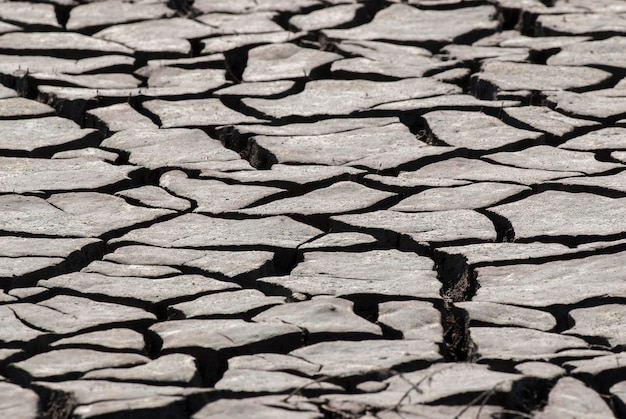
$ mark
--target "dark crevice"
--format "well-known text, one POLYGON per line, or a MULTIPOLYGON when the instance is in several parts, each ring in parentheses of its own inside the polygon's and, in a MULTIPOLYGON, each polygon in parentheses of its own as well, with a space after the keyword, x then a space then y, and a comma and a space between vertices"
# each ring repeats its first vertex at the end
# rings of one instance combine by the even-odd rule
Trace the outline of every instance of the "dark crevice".
POLYGON ((511 242, 515 240, 515 231, 511 222, 506 218, 494 212, 490 211, 486 209, 476 209, 475 211, 485 216, 490 219, 494 226, 497 234, 496 242, 511 242))
POLYGON ((69 393, 59 390, 52 389, 42 384, 38 385, 37 384, 31 387, 36 392, 39 397, 39 417, 42 419, 69 419, 72 415, 74 410, 77 406, 77 403, 74 397, 69 393))
POLYGON ((160 128, 163 124, 159 116, 153 113, 143 106, 143 101, 137 100, 137 101, 132 103, 131 106, 138 112, 142 115, 149 118, 154 124, 160 128))
POLYGON ((468 264, 466 257, 462 255, 448 254, 435 250, 434 256, 438 279, 442 283, 441 292, 444 304, 440 308, 442 312, 442 325, 444 332, 444 356, 447 361, 475 361, 477 349, 471 338, 469 326, 470 320, 469 315, 466 311, 455 306, 455 302, 471 301, 479 287, 475 272, 468 264))
POLYGON ((474 296, 479 287, 474 270, 469 265, 466 257, 459 254, 449 254, 439 251, 435 251, 434 256, 439 280, 442 282, 441 294, 444 299, 452 303, 457 302, 470 301, 474 296))
POLYGON ((100 133, 96 131, 87 134, 81 138, 58 145, 53 145, 36 148, 32 150, 24 150, 0 149, 0 154, 4 157, 42 158, 49 159, 55 154, 63 151, 78 150, 89 147, 98 147, 102 140, 100 133))
POLYGON ((476 360, 477 354, 477 348, 470 335, 469 324, 469 316, 466 311, 459 308, 448 302, 444 302, 444 308, 442 318, 442 324, 444 332, 444 341, 446 349, 444 356, 445 360, 449 362, 472 362, 476 360))
POLYGON ((609 244, 612 242, 606 242, 607 246, 603 248, 594 248, 587 250, 581 250, 574 252, 569 252, 561 254, 547 256, 523 258, 523 260, 517 259, 498 260, 485 262, 478 262, 471 265, 473 269, 482 267, 491 266, 497 267, 523 264, 526 265, 537 265, 550 262, 561 261, 575 260, 597 255, 607 255, 614 254, 626 251, 626 243, 621 243, 609 244))
POLYGON ((619 233, 604 235, 576 235, 578 236, 562 235, 549 236, 543 235, 530 237, 516 238, 515 241, 519 243, 531 243, 535 242, 546 243, 559 243, 571 248, 575 248, 581 245, 596 242, 604 242, 621 240, 626 239, 626 232, 621 232, 619 233))
MULTIPOLYGON (((19 276, 0 278, 0 286, 5 292, 15 288, 19 288, 36 286, 37 282, 43 278, 50 278, 56 276, 78 271, 82 269, 94 260, 101 258, 105 251, 105 247, 104 242, 100 241, 87 245, 79 250, 72 252, 61 262, 55 265, 44 268, 19 276)), ((20 300, 25 302, 25 299, 20 300)))
POLYGON ((225 57, 225 65, 227 74, 226 79, 232 81, 237 84, 242 82, 243 78, 243 73, 247 65, 249 51, 251 47, 247 46, 245 47, 237 48, 224 53, 225 57))
MULTIPOLYGON (((607 187, 587 185, 581 185, 561 183, 545 183, 537 186, 537 192, 554 191, 561 191, 571 193, 586 193, 611 198, 617 198, 617 199, 626 197, 626 191, 621 191, 607 187)), ((586 175, 585 178, 590 178, 590 175, 586 175)))
MULTIPOLYGON (((567 89, 570 91, 577 93, 591 92, 591 91, 611 88, 615 86, 625 75, 623 68, 621 74, 614 74, 606 80, 603 81, 596 84, 586 86, 577 88, 567 89)), ((589 66, 594 67, 607 71, 606 67, 600 66, 589 66)))
POLYGON ((57 20, 57 21, 62 28, 66 28, 66 25, 69 19, 71 10, 73 6, 68 6, 57 4, 55 4, 54 7, 57 20))

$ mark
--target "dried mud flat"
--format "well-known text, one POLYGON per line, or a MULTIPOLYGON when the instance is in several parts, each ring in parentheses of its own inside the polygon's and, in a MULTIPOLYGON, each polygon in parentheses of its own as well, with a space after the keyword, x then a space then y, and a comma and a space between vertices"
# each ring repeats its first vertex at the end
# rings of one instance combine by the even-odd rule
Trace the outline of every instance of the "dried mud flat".
POLYGON ((347 0, 101 0, 0 1, 0 413, 7 418, 527 418, 626 418, 626 10, 622 0, 474 0, 351 1, 347 0))

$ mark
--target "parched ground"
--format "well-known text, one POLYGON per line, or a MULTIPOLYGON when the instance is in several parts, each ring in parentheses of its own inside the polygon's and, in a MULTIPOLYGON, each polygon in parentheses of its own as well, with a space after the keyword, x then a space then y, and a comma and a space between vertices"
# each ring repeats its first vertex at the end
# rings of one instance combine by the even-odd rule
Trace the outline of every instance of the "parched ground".
POLYGON ((420 0, 398 1, 305 0, 70 0, 0 1, 0 416, 7 418, 379 418, 626 418, 626 78, 626 3, 622 0, 420 0))

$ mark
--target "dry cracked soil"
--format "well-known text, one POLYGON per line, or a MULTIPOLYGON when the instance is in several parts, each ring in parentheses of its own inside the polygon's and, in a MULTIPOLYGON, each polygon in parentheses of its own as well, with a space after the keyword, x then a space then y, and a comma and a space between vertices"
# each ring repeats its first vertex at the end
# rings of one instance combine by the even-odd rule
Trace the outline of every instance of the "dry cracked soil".
POLYGON ((622 0, 177 0, 0 0, 0 416, 7 418, 270 418, 403 419, 426 418, 626 418, 626 3, 622 0))

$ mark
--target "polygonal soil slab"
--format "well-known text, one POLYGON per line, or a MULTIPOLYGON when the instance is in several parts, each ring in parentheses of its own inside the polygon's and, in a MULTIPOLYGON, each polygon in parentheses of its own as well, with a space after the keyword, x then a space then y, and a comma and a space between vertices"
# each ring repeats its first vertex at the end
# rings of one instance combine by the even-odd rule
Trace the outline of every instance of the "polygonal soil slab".
POLYGON ((591 256, 579 259, 550 262, 539 264, 519 264, 510 266, 477 268, 477 280, 481 285, 472 301, 485 301, 508 304, 513 304, 539 308, 557 304, 573 304, 590 298, 620 296, 626 292, 626 284, 622 281, 623 275, 622 267, 626 257, 625 252, 615 254, 591 256))
POLYGON ((135 264, 173 266, 187 266, 200 269, 208 274, 223 276, 230 278, 257 273, 261 275, 269 273, 272 269, 272 261, 275 255, 270 252, 252 250, 248 251, 204 250, 168 248, 147 246, 131 245, 116 249, 113 253, 107 253, 102 260, 131 265, 135 264))
POLYGON ((578 177, 559 179, 557 183, 564 185, 571 185, 581 187, 587 187, 592 190, 597 188, 614 191, 626 192, 626 171, 622 171, 616 174, 605 176, 596 176, 578 177))
POLYGON ((491 61, 518 62, 528 60, 529 54, 529 49, 520 47, 512 48, 471 45, 460 45, 452 44, 446 46, 440 50, 440 53, 445 55, 448 59, 466 63, 485 61, 491 61))
POLYGON ((548 105, 558 111, 573 116, 602 121, 619 119, 626 116, 626 97, 614 96, 606 95, 606 91, 599 91, 583 93, 576 93, 564 91, 548 95, 547 100, 548 105))
POLYGON ((79 60, 46 56, 4 55, 0 55, 0 72, 24 77, 25 71, 34 72, 55 72, 71 74, 78 74, 95 71, 121 67, 126 69, 131 72, 134 64, 134 57, 123 55, 103 55, 95 57, 84 58, 79 60))
POLYGON ((207 320, 191 319, 189 320, 173 320, 158 323, 150 327, 151 331, 159 336, 163 340, 162 351, 168 351, 179 350, 183 348, 200 349, 211 349, 215 351, 225 350, 229 351, 238 349, 256 347, 258 351, 262 347, 272 348, 272 350, 283 350, 299 346, 302 332, 300 328, 289 324, 253 323, 237 319, 215 319, 207 320))
POLYGON ((525 191, 530 191, 530 188, 524 186, 490 182, 480 182, 465 186, 461 186, 452 188, 432 188, 411 196, 407 198, 390 208, 390 210, 406 212, 439 211, 462 209, 471 209, 487 207, 496 203, 525 191))
POLYGON ((623 327, 623 322, 626 317, 626 307, 618 304, 606 304, 593 307, 573 309, 569 314, 573 319, 575 323, 573 327, 563 333, 581 336, 592 336, 605 339, 611 347, 623 347, 626 343, 626 332, 623 327))
POLYGON ((322 366, 309 362, 297 357, 289 355, 272 353, 258 353, 251 355, 243 355, 230 358, 228 363, 230 368, 264 371, 294 371, 309 376, 315 376, 319 371, 322 366))
POLYGON ((194 3, 194 7, 205 13, 211 13, 218 12, 236 14, 263 12, 285 12, 294 13, 316 7, 321 7, 321 0, 238 0, 234 1, 230 0, 198 0, 194 3))
POLYGON ((46 26, 60 28, 53 4, 42 4, 17 1, 10 4, 6 3, 0 4, 0 20, 5 21, 12 21, 27 26, 46 26))
POLYGON ((546 361, 528 361, 516 365, 514 369, 528 376, 552 380, 556 379, 566 374, 566 370, 559 366, 546 361))
POLYGON ((0 257, 0 280, 5 286, 9 286, 21 283, 24 276, 29 276, 29 280, 24 280, 24 285, 31 283, 30 277, 38 272, 57 272, 61 271, 60 266, 64 260, 60 258, 34 257, 28 257, 12 258, 0 257))
POLYGON ((76 143, 82 140, 91 140, 96 131, 92 129, 82 129, 75 123, 67 119, 54 116, 40 118, 13 120, 0 120, 0 149, 4 150, 21 151, 31 152, 53 147, 58 148, 65 146, 69 148, 71 144, 76 143))
POLYGON ((18 52, 25 55, 35 55, 39 54, 57 56, 63 58, 72 58, 77 59, 105 54, 125 54, 132 55, 133 51, 126 47, 117 43, 95 38, 72 32, 14 32, 5 34, 0 36, 0 51, 3 53, 14 53, 18 52))
POLYGON ((319 296, 307 301, 278 305, 268 309, 254 317, 252 321, 274 323, 285 323, 295 325, 306 330, 310 339, 314 342, 339 338, 347 340, 351 338, 362 338, 376 336, 383 337, 380 327, 356 315, 353 310, 353 303, 343 299, 319 296))
POLYGON ((519 168, 490 163, 480 159, 472 159, 457 157, 429 164, 414 171, 401 172, 397 179, 428 185, 427 181, 456 180, 494 182, 507 182, 528 185, 539 183, 554 179, 579 175, 577 172, 565 172, 519 168))
POLYGON ((596 174, 618 168, 623 168, 624 166, 619 164, 597 161, 593 153, 588 153, 565 150, 548 146, 535 146, 513 153, 501 153, 491 154, 485 158, 504 165, 531 169, 566 172, 581 172, 584 174, 596 174))
POLYGON ((378 309, 378 317, 377 322, 398 331, 402 332, 403 338, 425 340, 436 342, 443 340, 443 329, 441 325, 441 314, 431 303, 422 301, 390 301, 379 304, 378 309))
POLYGON ((124 89, 131 89, 138 88, 142 81, 130 74, 119 73, 97 74, 86 74, 76 75, 60 74, 52 72, 28 73, 28 79, 34 83, 42 86, 42 89, 46 89, 47 85, 68 85, 77 88, 83 87, 90 89, 101 89, 105 90, 124 89))
POLYGON ((556 319, 550 314, 543 311, 510 305, 475 301, 467 301, 463 302, 456 302, 455 306, 460 307, 468 313, 470 322, 479 322, 480 324, 504 326, 513 326, 544 331, 550 331, 556 327, 556 319))
POLYGON ((142 334, 131 329, 119 328, 111 328, 106 330, 97 331, 78 334, 70 337, 60 339, 49 345, 52 347, 58 348, 62 347, 103 348, 115 350, 121 350, 127 352, 141 353, 145 349, 146 343, 142 334))
POLYGON ((262 186, 242 185, 231 185, 217 180, 199 179, 189 179, 185 173, 178 171, 170 171, 161 176, 159 184, 163 187, 179 196, 193 200, 198 205, 193 211, 214 214, 239 210, 278 193, 284 192, 283 189, 262 186))
POLYGON ((0 409, 6 417, 19 418, 36 418, 38 413, 39 398, 35 392, 12 383, 4 382, 0 382, 0 409))
POLYGON ((81 297, 59 295, 35 304, 27 303, 11 304, 11 309, 19 319, 40 331, 45 331, 56 334, 64 334, 75 333, 81 330, 94 328, 96 327, 105 329, 113 324, 123 323, 127 324, 152 322, 157 319, 153 314, 138 308, 119 304, 100 302, 81 297))
POLYGON ((179 18, 173 18, 165 20, 149 20, 133 23, 115 25, 96 33, 93 37, 112 41, 129 47, 136 51, 151 54, 165 53, 187 55, 191 52, 191 45, 187 39, 198 38, 210 35, 214 30, 210 27, 197 22, 191 19, 179 18))
POLYGON ((86 30, 105 26, 143 20, 155 19, 173 16, 175 12, 164 4, 159 2, 141 3, 131 3, 121 0, 113 0, 113 1, 84 4, 78 6, 71 9, 69 19, 65 25, 67 30, 80 32, 86 30))
POLYGON ((50 116, 54 115, 54 108, 48 105, 32 100, 21 97, 15 97, 13 98, 5 98, 0 101, 0 119, 8 119, 28 117, 33 117, 50 116))
POLYGON ((28 256, 41 256, 67 258, 70 257, 75 253, 83 253, 85 258, 92 259, 89 255, 89 251, 91 247, 97 247, 101 240, 89 238, 79 239, 72 239, 56 238, 52 239, 46 238, 19 237, 3 236, 0 242, 0 255, 14 258, 28 256))
POLYGON ((127 415, 129 410, 152 417, 156 414, 166 412, 173 417, 187 417, 192 406, 185 401, 185 397, 192 397, 197 394, 210 393, 208 389, 187 388, 159 385, 151 385, 136 383, 115 382, 107 380, 66 380, 61 382, 37 382, 33 384, 37 391, 47 395, 53 392, 66 400, 71 400, 70 405, 75 415, 83 417, 95 417, 110 414, 127 415))
POLYGON ((98 237, 122 228, 150 221, 173 212, 166 210, 137 207, 128 204, 121 198, 98 193, 86 192, 79 193, 65 193, 53 195, 47 200, 31 196, 12 195, 4 195, 0 197, 0 230, 4 231, 67 237, 98 237))
POLYGON ((527 240, 541 238, 549 238, 563 240, 573 240, 591 237, 624 235, 626 229, 614 221, 626 217, 626 198, 618 198, 614 199, 588 193, 572 193, 557 191, 546 191, 515 202, 490 208, 491 211, 509 220, 513 227, 516 240, 527 240))
POLYGON ((552 110, 545 106, 525 106, 521 107, 509 107, 502 110, 503 114, 515 122, 519 121, 535 130, 549 133, 555 136, 560 137, 573 132, 578 128, 592 126, 596 124, 591 121, 572 118, 552 110))
POLYGON ((603 40, 584 42, 564 46, 562 50, 548 59, 547 64, 552 65, 589 66, 596 66, 604 68, 618 68, 622 69, 626 66, 625 62, 626 58, 624 51, 626 48, 626 37, 618 36, 603 40))
POLYGON ((79 271, 83 273, 94 273, 114 277, 130 277, 153 278, 162 278, 182 274, 182 272, 178 269, 166 266, 142 265, 138 264, 130 265, 118 264, 105 261, 95 260, 79 271))
POLYGON ((626 359, 626 353, 622 352, 616 354, 612 353, 604 356, 599 356, 589 359, 574 360, 564 363, 564 365, 570 372, 574 376, 588 382, 591 378, 600 374, 609 374, 618 376, 623 370, 626 359))
POLYGON ((248 52, 248 61, 242 77, 243 81, 252 82, 266 81, 307 77, 316 69, 331 62, 343 58, 338 54, 317 50, 299 47, 294 44, 285 43, 287 44, 271 44, 254 48, 248 52))
POLYGON ((143 105, 146 109, 158 116, 161 121, 163 128, 192 127, 198 127, 229 125, 244 123, 260 123, 260 119, 242 114, 231 109, 223 105, 219 99, 211 98, 206 99, 190 99, 182 101, 168 101, 156 99, 145 102, 143 105))
POLYGON ((251 208, 241 210, 241 213, 263 215, 296 214, 307 215, 334 214, 367 209, 388 198, 394 196, 394 194, 371 189, 354 182, 337 182, 326 188, 318 189, 298 197, 285 198, 251 208))
MULTIPOLYGON (((509 107, 519 106, 520 102, 513 100, 500 100, 496 101, 490 100, 482 100, 468 94, 454 93, 445 95, 396 101, 386 103, 373 107, 372 110, 391 111, 414 111, 420 114, 436 110, 452 110, 481 111, 485 109, 503 109, 509 107)), ((432 77, 436 80, 441 73, 432 77)))
POLYGON ((501 90, 505 91, 528 90, 541 91, 577 89, 600 85, 610 79, 611 74, 602 70, 584 67, 556 66, 550 66, 535 64, 498 61, 492 61, 483 65, 481 72, 473 77, 473 89, 477 96, 487 99, 492 99, 495 92, 501 90))
POLYGON ((470 332, 473 341, 476 345, 480 359, 494 359, 519 361, 524 360, 538 360, 553 357, 563 350, 578 348, 589 348, 588 343, 581 339, 570 336, 565 336, 554 333, 549 333, 532 329, 513 327, 470 327, 470 332))
POLYGON ((87 372, 84 376, 85 379, 110 379, 116 381, 131 381, 146 383, 152 383, 160 385, 188 385, 198 382, 198 370, 195 358, 189 355, 183 354, 169 354, 136 366, 107 368, 94 370, 87 372))
POLYGON ((256 312, 285 302, 285 298, 276 296, 267 296, 257 290, 249 289, 220 292, 213 294, 205 295, 193 300, 176 304, 169 307, 170 318, 176 319, 185 318, 220 316, 227 315, 237 317, 242 316, 246 316, 251 312, 256 312))
MULTIPOLYGON (((393 172, 410 167, 421 167, 433 161, 443 160, 455 153, 456 148, 440 146, 434 147, 426 147, 417 142, 417 147, 413 145, 409 147, 401 147, 394 150, 365 157, 361 159, 346 163, 353 167, 369 169, 373 171, 379 172, 383 170, 390 170, 393 172)), ((470 183, 468 182, 453 182, 445 185, 440 182, 434 184, 430 183, 426 180, 427 183, 417 183, 418 185, 435 186, 451 186, 457 184, 470 183)), ((394 182, 399 181, 399 186, 403 186, 404 181, 398 178, 389 176, 384 176, 390 186, 394 186, 394 182)), ((383 176, 376 175, 366 175, 366 178, 382 180, 383 176)), ((412 185, 405 185, 410 187, 412 185)))
POLYGON ((199 129, 130 129, 115 134, 102 142, 102 146, 129 152, 129 162, 153 169, 168 167, 203 168, 218 170, 224 167, 240 170, 250 166, 236 153, 223 147, 218 141, 211 138, 199 129))
POLYGON ((373 20, 369 23, 348 29, 324 30, 322 33, 325 38, 332 39, 371 40, 382 40, 395 41, 396 43, 407 42, 422 44, 438 44, 471 37, 475 33, 493 32, 498 25, 495 19, 496 11, 492 6, 471 7, 440 11, 421 10, 405 4, 394 4, 377 13, 373 20))
POLYGON ((165 247, 206 247, 229 246, 253 246, 294 248, 321 233, 318 229, 295 221, 287 217, 281 216, 258 219, 240 220, 235 220, 212 218, 197 214, 186 214, 171 220, 159 223, 147 228, 134 230, 111 242, 133 242, 165 247))
MULTIPOLYGON (((314 136, 345 132, 363 128, 368 128, 388 126, 395 123, 400 123, 400 118, 391 116, 393 117, 376 117, 360 118, 356 117, 338 118, 333 118, 317 121, 297 123, 292 123, 278 126, 270 125, 240 125, 233 127, 235 133, 244 136, 258 135, 277 136, 314 136)), ((239 86, 246 85, 241 83, 239 86)))
POLYGON ((147 84, 150 88, 154 88, 159 93, 155 96, 165 96, 168 91, 172 95, 195 94, 207 92, 223 86, 229 84, 225 79, 226 74, 225 70, 217 69, 184 69, 173 67, 158 67, 141 76, 148 76, 147 84))
POLYGON ((319 374, 333 377, 344 378, 361 377, 377 373, 388 374, 390 370, 401 366, 414 365, 425 365, 442 360, 436 345, 430 342, 419 340, 371 340, 351 342, 338 340, 331 342, 323 342, 303 347, 291 352, 290 355, 298 357, 314 364, 322 365, 319 374))
POLYGON ((111 151, 107 151, 103 149, 95 147, 87 147, 85 148, 62 151, 56 153, 52 155, 51 159, 78 159, 80 158, 88 160, 96 160, 108 162, 113 163, 119 160, 120 156, 119 154, 111 151))
POLYGON ((6 193, 21 193, 37 191, 69 191, 77 189, 83 190, 104 188, 109 187, 129 179, 128 174, 137 169, 132 166, 112 165, 99 160, 90 160, 82 158, 56 159, 43 159, 0 157, 0 191, 6 193))
POLYGON ((12 98, 16 98, 18 93, 14 90, 10 88, 5 87, 4 85, 0 85, 0 98, 3 99, 12 98))
POLYGON ((336 49, 351 57, 334 62, 331 67, 331 71, 335 73, 361 74, 368 75, 378 75, 401 78, 420 77, 427 73, 449 68, 455 65, 454 61, 442 61, 433 57, 429 51, 421 48, 374 41, 343 41, 335 45, 336 49))
POLYGON ((582 382, 570 377, 562 377, 551 390, 549 395, 547 404, 535 417, 539 419, 545 419, 559 417, 604 417, 609 418, 614 417, 614 413, 600 394, 588 387, 582 382))
POLYGON ((245 105, 253 109, 265 117, 278 119, 291 116, 309 117, 323 115, 347 115, 357 111, 361 111, 384 103, 415 98, 426 97, 460 92, 459 87, 449 84, 442 83, 432 79, 420 78, 414 78, 388 82, 379 82, 364 80, 315 80, 307 83, 303 92, 280 99, 268 99, 248 98, 241 100, 245 105))
POLYGON ((136 188, 124 190, 116 193, 116 195, 130 200, 139 202, 141 205, 149 207, 170 209, 180 211, 184 211, 190 208, 191 204, 188 200, 176 197, 170 194, 163 189, 156 186, 147 185, 136 188))
POLYGON ((441 284, 437 279, 431 260, 413 253, 400 252, 396 250, 379 250, 360 253, 336 252, 305 252, 304 261, 296 265, 288 277, 260 278, 259 282, 276 285, 288 289, 293 293, 301 293, 315 295, 330 295, 339 296, 361 294, 407 295, 417 297, 438 299, 441 284), (394 272, 393 276, 389 276, 389 272, 394 272))
POLYGON ((496 232, 492 223, 488 218, 476 212, 469 210, 451 210, 445 211, 422 213, 404 213, 396 211, 378 211, 365 214, 355 214, 335 216, 330 219, 340 226, 346 225, 355 228, 374 230, 383 230, 385 238, 393 242, 398 235, 405 235, 418 242, 422 243, 427 242, 436 243, 478 239, 491 241, 496 239, 496 232))
POLYGON ((0 341, 4 344, 13 344, 18 342, 23 343, 28 342, 36 338, 45 334, 44 330, 39 330, 33 327, 30 327, 24 324, 23 319, 21 318, 12 310, 10 305, 5 306, 0 306, 0 341))
POLYGON ((195 19, 209 26, 213 29, 215 35, 232 35, 244 33, 249 34, 261 34, 271 32, 282 31, 284 28, 274 21, 278 18, 278 13, 267 11, 257 12, 238 14, 240 13, 227 13, 214 12, 201 15, 195 19))
POLYGON ((85 294, 101 295, 126 300, 144 302, 147 308, 151 305, 182 297, 189 297, 199 294, 240 288, 237 284, 233 284, 198 275, 182 275, 164 278, 119 277, 103 275, 94 273, 85 273, 79 272, 59 276, 38 281, 38 285, 54 290, 69 290, 85 294))
POLYGON ((361 4, 339 4, 341 5, 327 7, 310 12, 296 15, 289 19, 289 23, 290 27, 298 31, 316 31, 321 29, 332 28, 354 22, 359 12, 363 10, 361 4))
POLYGON ((16 380, 23 383, 29 383, 34 380, 56 380, 82 374, 96 369, 138 365, 148 362, 149 358, 136 354, 110 353, 86 349, 57 349, 49 352, 38 354, 24 361, 9 365, 9 374, 16 380))
POLYGON ((345 167, 318 165, 297 165, 275 164, 268 170, 254 170, 231 172, 203 171, 202 176, 228 181, 233 181, 247 184, 268 186, 285 188, 289 190, 300 191, 302 187, 309 187, 319 184, 329 182, 335 182, 344 179, 350 179, 364 172, 364 171, 349 167, 345 167))
POLYGON ((304 244, 297 249, 300 251, 328 250, 338 250, 342 249, 347 251, 358 248, 366 248, 375 244, 377 241, 374 237, 368 234, 353 232, 347 232, 343 233, 329 233, 304 244))
POLYGON ((571 139, 560 145, 559 148, 583 151, 626 149, 626 128, 622 127, 608 127, 591 132, 571 139))
POLYGON ((202 40, 202 54, 212 54, 225 52, 236 49, 246 47, 262 44, 279 44, 297 41, 303 34, 283 30, 275 32, 232 35, 224 35, 217 37, 206 38, 202 40))
MULTIPOLYGON (((338 385, 303 377, 290 373, 278 371, 265 371, 229 368, 224 375, 215 385, 216 390, 219 390, 245 394, 252 393, 291 393, 295 391, 301 392, 305 394, 324 392, 343 392, 343 388, 338 385)), ((258 417, 258 413, 254 413, 253 417, 258 417)))
POLYGON ((275 80, 277 81, 255 82, 244 82, 237 84, 231 85, 213 92, 211 93, 217 97, 227 96, 239 97, 268 97, 285 94, 295 86, 295 82, 288 80, 275 80))
POLYGON ((94 119, 93 125, 105 133, 113 133, 127 129, 138 128, 143 128, 148 129, 157 127, 149 118, 139 113, 127 103, 120 103, 104 107, 100 107, 86 111, 86 120, 94 119))
POLYGON ((622 34, 626 31, 626 24, 620 14, 612 13, 601 13, 601 9, 594 13, 589 13, 588 9, 583 13, 568 14, 565 20, 562 15, 556 14, 547 14, 538 17, 536 23, 536 32, 538 36, 551 35, 589 35, 602 36, 622 34))
MULTIPOLYGON (((472 363, 439 363, 428 368, 415 371, 400 373, 389 378, 383 382, 386 386, 385 390, 377 393, 350 395, 323 396, 332 406, 339 407, 342 401, 349 402, 386 409, 392 409, 400 405, 405 406, 429 404, 438 400, 445 400, 455 396, 459 400, 468 400, 467 404, 478 395, 491 391, 498 393, 505 393, 511 390, 512 384, 524 376, 520 375, 489 370, 489 366, 472 363)), ((455 406, 455 410, 449 411, 447 415, 433 416, 439 418, 452 417, 460 411, 459 406, 455 406)), ((471 414, 468 418, 476 416, 471 414)), ((418 414, 417 417, 425 417, 418 414)))
POLYGON ((316 406, 309 403, 297 396, 286 401, 284 396, 274 396, 254 397, 243 399, 220 399, 206 405, 192 416, 192 419, 247 419, 253 417, 261 419, 279 418, 287 415, 291 418, 296 419, 318 419, 320 414, 316 406))
POLYGON ((424 147, 425 145, 417 140, 404 124, 396 123, 385 126, 357 129, 349 131, 322 135, 306 136, 254 136, 250 142, 251 152, 250 160, 254 165, 262 168, 269 167, 274 163, 301 164, 317 164, 337 166, 394 150, 424 147))

